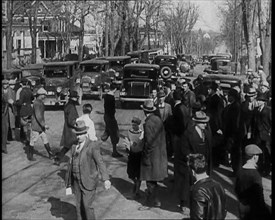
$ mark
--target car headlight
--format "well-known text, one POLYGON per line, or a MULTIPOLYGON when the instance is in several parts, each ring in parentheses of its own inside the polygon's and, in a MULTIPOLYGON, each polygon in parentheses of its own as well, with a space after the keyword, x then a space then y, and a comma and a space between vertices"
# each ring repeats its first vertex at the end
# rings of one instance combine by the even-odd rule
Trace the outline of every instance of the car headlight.
POLYGON ((57 87, 56 92, 59 93, 62 91, 62 87, 57 87))
POLYGON ((115 77, 118 77, 119 76, 119 72, 115 72, 115 77))
POLYGON ((95 79, 93 78, 91 79, 91 83, 95 84, 93 83, 95 83, 95 79))

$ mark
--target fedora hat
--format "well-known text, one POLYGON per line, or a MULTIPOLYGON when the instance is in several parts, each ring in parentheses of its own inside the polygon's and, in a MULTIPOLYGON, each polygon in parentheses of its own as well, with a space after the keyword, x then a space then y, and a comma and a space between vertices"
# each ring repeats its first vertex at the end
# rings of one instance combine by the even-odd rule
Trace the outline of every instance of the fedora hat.
POLYGON ((263 70, 263 66, 261 64, 258 68, 259 70, 263 70))
POLYGON ((246 155, 251 156, 255 155, 262 154, 262 151, 257 145, 253 144, 249 144, 251 145, 248 145, 245 147, 245 151, 246 155))
POLYGON ((10 79, 9 81, 9 85, 15 85, 16 84, 16 80, 14 79, 10 79))
POLYGON ((78 135, 87 133, 87 132, 89 128, 89 127, 86 126, 84 121, 82 120, 78 120, 80 121, 77 121, 74 129, 72 129, 73 132, 78 135))
POLYGON ((207 123, 209 121, 209 117, 202 111, 197 111, 192 119, 194 121, 200 123, 207 123))
POLYGON ((159 98, 165 97, 166 95, 164 91, 162 90, 160 90, 158 94, 159 98))
POLYGON ((155 108, 153 100, 149 99, 150 100, 145 100, 143 105, 141 105, 141 108, 146 112, 154 112, 156 110, 156 106, 155 108))
POLYGON ((42 87, 38 89, 36 93, 38 95, 46 95, 47 93, 47 91, 42 87))
POLYGON ((70 98, 78 98, 79 96, 77 91, 73 90, 72 90, 69 95, 70 98))
POLYGON ((267 81, 263 81, 260 85, 261 86, 263 86, 269 89, 269 83, 267 81))
POLYGON ((249 87, 247 92, 246 95, 250 97, 258 95, 257 94, 257 92, 255 88, 251 87, 249 87))
POLYGON ((7 79, 3 79, 2 82, 2 84, 9 84, 9 81, 7 79))

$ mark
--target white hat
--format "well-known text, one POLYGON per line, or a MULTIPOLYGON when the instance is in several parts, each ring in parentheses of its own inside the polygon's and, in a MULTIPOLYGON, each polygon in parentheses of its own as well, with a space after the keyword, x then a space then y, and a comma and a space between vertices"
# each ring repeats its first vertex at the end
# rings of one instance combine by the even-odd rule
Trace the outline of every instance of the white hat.
POLYGON ((39 95, 46 95, 47 93, 47 91, 42 87, 38 89, 36 94, 39 95))

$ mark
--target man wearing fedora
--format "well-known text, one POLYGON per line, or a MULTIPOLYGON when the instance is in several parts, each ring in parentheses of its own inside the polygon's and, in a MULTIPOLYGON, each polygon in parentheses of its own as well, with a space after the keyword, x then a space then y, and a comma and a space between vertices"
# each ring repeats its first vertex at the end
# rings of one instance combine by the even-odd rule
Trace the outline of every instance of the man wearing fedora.
POLYGON ((159 116, 155 115, 156 108, 152 100, 146 100, 141 107, 143 110, 146 118, 144 125, 144 145, 141 156, 140 179, 146 181, 147 191, 147 195, 145 205, 147 207, 160 207, 161 203, 158 198, 158 193, 157 189, 158 185, 157 181, 163 181, 168 175, 166 144, 165 136, 165 132, 163 123, 159 116))
POLYGON ((267 219, 271 219, 271 215, 266 205, 264 198, 263 190, 262 179, 257 169, 257 164, 259 159, 259 155, 262 155, 262 150, 258 146, 254 144, 250 144, 245 147, 245 163, 239 171, 237 172, 235 184, 235 190, 239 203, 238 207, 241 220, 250 220, 267 219))
POLYGON ((189 109, 190 116, 192 116, 192 109, 193 107, 196 102, 196 98, 195 94, 190 88, 189 84, 185 79, 182 83, 181 87, 182 89, 182 101, 189 109))
POLYGON ((71 148, 73 144, 77 142, 76 134, 72 131, 74 130, 76 121, 79 116, 76 107, 77 104, 78 106, 78 95, 77 91, 73 90, 72 90, 69 95, 69 99, 65 106, 64 107, 64 123, 62 135, 60 143, 61 148, 62 147, 61 151, 56 154, 55 157, 55 164, 58 165, 60 164, 60 161, 71 148))
POLYGON ((104 183, 105 190, 111 188, 111 183, 109 180, 109 175, 107 171, 106 166, 100 153, 100 146, 96 144, 87 137, 87 132, 89 128, 86 126, 84 121, 80 120, 81 121, 77 121, 72 131, 77 138, 77 142, 72 146, 72 154, 71 158, 69 162, 68 169, 66 175, 66 188, 71 187, 74 194, 76 198, 76 206, 77 220, 88 219, 86 220, 96 219, 95 216, 93 204, 96 194, 96 189, 99 182, 100 175, 104 183))
POLYGON ((180 208, 183 214, 185 214, 188 212, 189 200, 189 195, 190 187, 192 183, 192 175, 188 167, 187 160, 187 155, 192 154, 199 153, 204 155, 206 159, 208 165, 207 170, 207 174, 211 176, 212 166, 212 135, 211 130, 208 124, 210 118, 202 111, 197 111, 190 122, 188 127, 184 133, 180 150, 179 151, 179 158, 181 162, 179 168, 179 179, 181 187, 179 194, 180 196, 180 208))
POLYGON ((30 143, 27 149, 27 156, 28 160, 33 161, 35 161, 35 158, 33 158, 34 146, 40 136, 42 140, 45 148, 48 154, 50 159, 53 157, 53 154, 50 147, 47 136, 45 132, 48 127, 45 123, 45 119, 44 114, 45 109, 44 102, 47 91, 42 87, 37 90, 36 96, 37 96, 33 104, 33 112, 31 120, 31 132, 30 143))
POLYGON ((22 89, 20 93, 18 102, 17 103, 20 107, 20 114, 19 112, 20 117, 20 121, 22 128, 24 136, 24 140, 23 142, 28 146, 30 141, 31 123, 31 117, 33 112, 32 104, 34 97, 34 96, 26 78, 23 78, 21 82, 22 84, 22 89))
POLYGON ((254 142, 255 143, 260 147, 263 152, 263 153, 260 158, 259 165, 259 170, 261 174, 265 176, 270 174, 271 168, 271 142, 272 132, 271 134, 272 128, 272 114, 271 107, 266 105, 267 99, 263 94, 259 94, 257 97, 257 101, 258 105, 254 110, 254 116, 252 120, 252 138, 254 142))
MULTIPOLYGON (((224 152, 229 153, 228 155, 224 155, 226 156, 230 155, 231 161, 231 166, 233 170, 233 174, 234 176, 239 169, 240 169, 241 165, 241 131, 241 125, 240 121, 241 113, 241 109, 240 96, 239 92, 235 89, 231 88, 228 92, 228 101, 229 103, 225 108, 222 114, 223 122, 223 132, 224 136, 225 146, 224 152)), ((229 160, 225 156, 224 160, 229 160)))
POLYGON ((260 94, 264 94, 262 95, 266 96, 267 101, 267 105, 270 106, 271 106, 271 93, 270 89, 269 84, 266 80, 265 82, 262 82, 259 86, 259 87, 258 93, 260 94))

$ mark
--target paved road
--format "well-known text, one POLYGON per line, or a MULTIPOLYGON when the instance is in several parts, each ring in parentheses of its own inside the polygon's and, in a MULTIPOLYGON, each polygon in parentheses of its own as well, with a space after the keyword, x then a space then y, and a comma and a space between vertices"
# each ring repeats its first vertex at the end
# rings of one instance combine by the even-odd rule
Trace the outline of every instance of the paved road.
MULTIPOLYGON (((24 146, 18 142, 12 141, 8 146, 8 155, 2 154, 2 219, 37 219, 41 220, 52 219, 76 220, 75 200, 73 195, 65 196, 65 189, 64 178, 66 170, 66 162, 70 156, 70 152, 68 152, 64 162, 60 167, 53 165, 53 162, 46 157, 47 154, 41 141, 38 142, 36 147, 35 162, 31 162, 27 160, 24 146)), ((95 204, 95 208, 96 216, 100 219, 181 219, 185 216, 178 212, 176 195, 178 194, 173 189, 173 182, 170 180, 173 173, 173 164, 169 161, 169 178, 160 184, 160 194, 162 202, 162 208, 155 208, 145 211, 139 211, 138 208, 143 204, 145 196, 145 182, 141 185, 142 195, 140 200, 135 201, 130 198, 130 193, 133 186, 131 181, 127 176, 126 170, 127 158, 124 147, 119 143, 118 149, 125 157, 117 159, 110 156, 112 150, 110 140, 106 142, 98 142, 101 148, 103 157, 107 165, 108 170, 111 176, 112 188, 106 192, 101 184, 98 189, 95 204)), ((214 178, 222 183, 226 190, 227 196, 227 219, 238 219, 237 204, 236 197, 233 190, 234 178, 228 177, 231 170, 227 167, 221 166, 214 170, 214 178)), ((64 120, 63 111, 46 111, 46 120, 51 129, 47 130, 49 137, 51 146, 58 151, 64 120)), ((129 128, 131 119, 134 115, 144 118, 143 112, 138 109, 119 109, 118 107, 116 114, 121 134, 125 134, 129 128)), ((84 100, 84 102, 90 102, 94 108, 92 117, 95 123, 96 132, 98 137, 102 134, 104 129, 103 114, 103 101, 89 100, 84 100)), ((271 193, 271 179, 263 178, 266 202, 271 208, 271 199, 268 197, 271 193)), ((78 106, 78 111, 81 115, 81 106, 78 106)))

